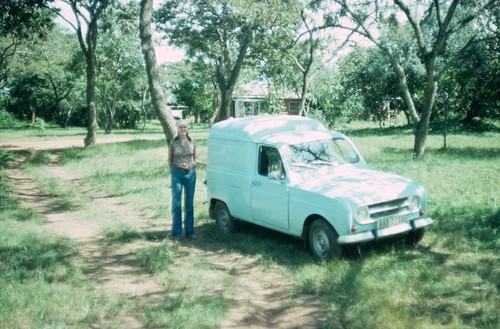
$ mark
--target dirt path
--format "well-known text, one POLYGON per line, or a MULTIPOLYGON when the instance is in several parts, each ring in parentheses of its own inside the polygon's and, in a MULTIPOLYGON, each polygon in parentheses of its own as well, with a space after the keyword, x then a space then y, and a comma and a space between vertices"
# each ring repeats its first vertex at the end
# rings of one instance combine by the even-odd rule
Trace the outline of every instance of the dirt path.
MULTIPOLYGON (((18 161, 11 164, 7 170, 15 192, 19 195, 25 206, 32 209, 47 218, 46 228, 57 234, 67 236, 76 242, 81 259, 86 265, 86 274, 97 290, 103 292, 108 298, 127 303, 127 312, 110 323, 97 323, 91 327, 98 328, 115 327, 131 329, 144 327, 143 322, 147 309, 163 301, 166 296, 164 289, 154 278, 136 265, 134 249, 145 246, 128 244, 126 252, 118 252, 102 242, 104 238, 98 221, 80 220, 76 212, 63 210, 30 179, 21 169, 22 162, 18 161)), ((224 292, 224 297, 232 301, 227 317, 221 324, 220 328, 323 328, 325 317, 315 298, 292 299, 292 285, 279 271, 271 269, 263 274, 261 268, 255 264, 256 260, 242 255, 235 263, 235 257, 203 249, 203 239, 192 244, 182 242, 179 246, 184 253, 202 253, 205 259, 219 268, 238 271, 235 288, 224 292)), ((72 185, 74 192, 91 200, 93 208, 105 213, 111 218, 118 218, 123 222, 138 230, 146 229, 159 237, 166 237, 170 223, 166 221, 152 221, 125 203, 118 197, 111 197, 104 195, 81 182, 59 165, 57 156, 53 158, 48 168, 52 175, 72 185)), ((48 148, 46 141, 41 148, 48 148)), ((32 143, 30 149, 37 147, 32 143)))

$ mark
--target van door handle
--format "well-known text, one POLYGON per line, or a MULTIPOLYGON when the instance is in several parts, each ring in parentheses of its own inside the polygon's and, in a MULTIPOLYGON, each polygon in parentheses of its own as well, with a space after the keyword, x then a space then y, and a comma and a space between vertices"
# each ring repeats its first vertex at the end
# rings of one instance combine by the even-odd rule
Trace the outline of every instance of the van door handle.
POLYGON ((256 186, 260 186, 262 183, 260 181, 254 180, 252 181, 252 185, 256 186))

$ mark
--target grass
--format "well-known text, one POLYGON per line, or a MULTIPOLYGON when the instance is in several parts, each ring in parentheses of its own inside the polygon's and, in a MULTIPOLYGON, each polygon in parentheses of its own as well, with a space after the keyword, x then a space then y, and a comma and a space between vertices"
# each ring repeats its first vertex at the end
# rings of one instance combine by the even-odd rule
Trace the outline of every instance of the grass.
POLYGON ((105 305, 101 296, 93 290, 84 277, 81 264, 74 263, 76 252, 76 245, 69 239, 56 236, 42 228, 43 218, 29 209, 23 207, 16 195, 12 194, 6 180, 5 171, 0 170, 0 323, 2 328, 59 328, 64 327, 85 328, 97 318, 103 318, 106 314, 106 310, 100 307, 105 305))
MULTIPOLYGON (((498 252, 500 248, 500 189, 500 133, 455 133, 448 135, 446 151, 442 149, 442 136, 432 135, 428 136, 426 157, 416 161, 412 159, 413 136, 401 128, 388 133, 366 128, 346 130, 373 168, 397 173, 419 181, 426 187, 429 197, 429 211, 435 222, 421 244, 412 249, 397 240, 349 248, 344 259, 323 263, 315 263, 301 240, 248 224, 236 234, 229 236, 220 233, 208 216, 204 168, 199 169, 195 202, 197 234, 203 237, 203 244, 198 246, 200 252, 185 254, 175 244, 149 236, 147 231, 141 231, 114 220, 102 224, 108 244, 117 248, 133 241, 150 241, 136 253, 138 263, 155 276, 165 289, 165 301, 149 309, 144 322, 145 327, 192 328, 217 328, 226 315, 231 303, 223 292, 235 290, 241 259, 250 259, 262 269, 262 277, 269 270, 278 270, 293 282, 294 296, 314 295, 319 299, 328 319, 324 328, 497 328, 500 323, 498 312, 499 305, 500 271, 498 252), (204 253, 221 253, 234 259, 234 268, 221 267, 209 261, 204 253)), ((105 301, 88 286, 78 264, 72 264, 75 244, 42 231, 39 224, 44 220, 28 209, 23 209, 14 195, 10 194, 6 179, 0 179, 0 270, 0 323, 13 327, 83 327, 117 307, 112 301, 105 301), (29 304, 32 299, 45 302, 29 304), (65 310, 60 313, 53 311, 59 308, 65 310), (69 302, 69 296, 79 296, 69 302)), ((66 169, 105 194, 122 196, 137 209, 154 220, 165 220, 169 215, 170 198, 166 146, 164 141, 154 140, 100 145, 87 149, 74 148, 60 151, 61 161, 66 169)), ((45 151, 29 159, 30 172, 47 191, 69 207, 87 209, 86 203, 45 170, 52 151, 45 151)), ((200 130, 193 133, 198 142, 199 158, 206 159, 206 131, 200 130)), ((16 154, 0 152, 0 162, 4 163, 16 154)))

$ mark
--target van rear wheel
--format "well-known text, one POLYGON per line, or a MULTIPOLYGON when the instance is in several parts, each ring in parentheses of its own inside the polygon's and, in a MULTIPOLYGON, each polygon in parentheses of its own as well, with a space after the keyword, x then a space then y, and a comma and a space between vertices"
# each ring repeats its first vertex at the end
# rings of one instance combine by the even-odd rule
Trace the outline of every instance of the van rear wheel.
POLYGON ((221 201, 217 201, 215 205, 214 212, 216 222, 219 228, 225 233, 231 233, 237 231, 237 220, 233 217, 231 215, 225 203, 221 201))
POLYGON ((332 227, 322 219, 316 219, 312 224, 309 229, 308 236, 310 249, 313 255, 316 259, 320 261, 324 261, 333 259, 341 257, 342 253, 342 247, 337 243, 338 235, 332 227))

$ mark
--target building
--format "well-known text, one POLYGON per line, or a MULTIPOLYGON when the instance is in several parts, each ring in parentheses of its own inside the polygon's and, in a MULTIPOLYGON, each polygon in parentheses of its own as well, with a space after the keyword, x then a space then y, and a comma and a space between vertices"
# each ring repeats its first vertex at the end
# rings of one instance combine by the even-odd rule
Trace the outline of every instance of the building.
MULTIPOLYGON (((268 93, 267 86, 257 83, 250 83, 245 85, 233 96, 231 112, 230 115, 233 117, 242 117, 252 115, 258 115, 262 113, 265 108, 265 104, 267 101, 267 97, 268 93)), ((300 98, 294 97, 293 95, 283 99, 284 104, 283 104, 287 114, 292 115, 299 115, 300 98)))

